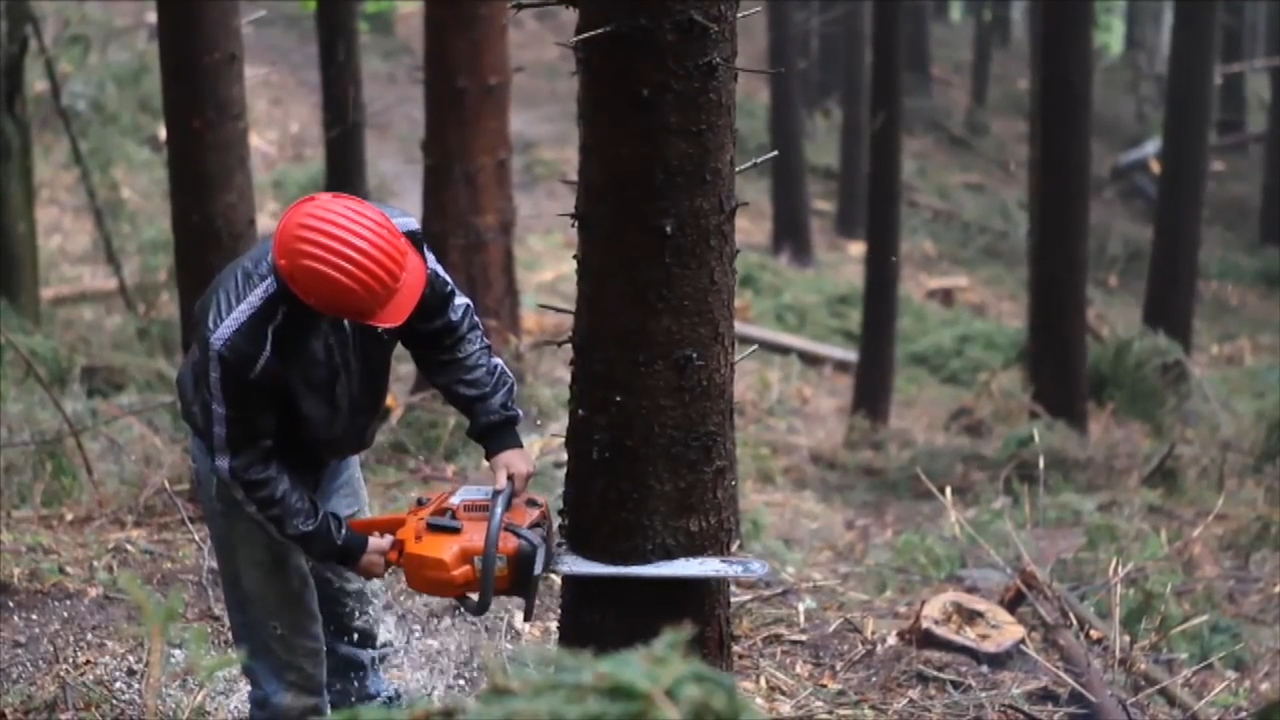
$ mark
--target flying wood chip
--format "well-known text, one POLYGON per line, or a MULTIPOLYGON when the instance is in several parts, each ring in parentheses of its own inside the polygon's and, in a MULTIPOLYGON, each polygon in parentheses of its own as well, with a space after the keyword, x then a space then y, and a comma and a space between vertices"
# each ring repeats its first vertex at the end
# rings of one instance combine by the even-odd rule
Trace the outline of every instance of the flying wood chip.
POLYGON ((1000 655, 1011 650, 1024 640, 1027 631, 1012 615, 995 603, 966 593, 951 591, 934 596, 922 604, 912 628, 918 639, 955 647, 986 655, 1000 655))

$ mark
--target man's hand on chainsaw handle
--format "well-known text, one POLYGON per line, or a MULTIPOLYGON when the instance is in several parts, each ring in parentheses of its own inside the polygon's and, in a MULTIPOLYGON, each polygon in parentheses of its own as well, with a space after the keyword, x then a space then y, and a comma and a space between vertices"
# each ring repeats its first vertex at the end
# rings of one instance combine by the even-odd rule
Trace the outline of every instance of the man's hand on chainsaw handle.
POLYGON ((501 452, 491 458, 489 462, 494 475, 494 488, 499 491, 505 488, 508 482, 512 483, 514 491, 513 496, 517 497, 523 494, 534 471, 534 462, 526 450, 518 447, 501 452))
POLYGON ((365 579, 370 580, 381 578, 386 574, 388 567, 386 556, 393 546, 394 540, 394 535, 375 535, 368 536, 368 542, 365 552, 352 570, 365 579))

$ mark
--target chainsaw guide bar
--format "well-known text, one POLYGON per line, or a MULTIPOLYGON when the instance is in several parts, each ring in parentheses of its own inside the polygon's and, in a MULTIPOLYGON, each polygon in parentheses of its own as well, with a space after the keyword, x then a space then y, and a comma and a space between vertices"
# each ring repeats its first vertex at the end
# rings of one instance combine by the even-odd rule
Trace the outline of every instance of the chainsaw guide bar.
POLYGON ((768 565, 762 561, 751 558, 725 557, 690 557, 633 565, 613 565, 590 560, 563 549, 557 549, 550 571, 560 575, 592 577, 616 577, 686 579, 718 579, 756 578, 768 574, 768 565))
POLYGON ((363 534, 390 534, 396 537, 386 559, 389 565, 402 568, 409 589, 423 594, 456 599, 470 615, 485 615, 496 595, 523 598, 525 622, 531 620, 541 577, 548 572, 566 576, 648 579, 707 580, 762 577, 769 572, 768 564, 758 559, 735 557, 686 557, 632 565, 614 565, 584 558, 568 550, 557 537, 546 500, 529 493, 514 501, 510 484, 498 493, 490 486, 466 485, 428 497, 420 497, 406 513, 349 520, 351 531, 363 534))

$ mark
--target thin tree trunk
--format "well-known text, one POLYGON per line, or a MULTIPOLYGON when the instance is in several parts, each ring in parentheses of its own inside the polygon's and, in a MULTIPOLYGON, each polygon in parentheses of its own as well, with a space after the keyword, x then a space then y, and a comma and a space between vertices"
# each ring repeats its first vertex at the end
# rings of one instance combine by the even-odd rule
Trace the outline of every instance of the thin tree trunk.
POLYGON ((1030 232, 1029 275, 1028 369, 1033 401, 1050 416, 1063 421, 1081 432, 1087 432, 1087 311, 1088 244, 1090 209, 1090 137, 1092 98, 1094 6, 1089 2, 1044 3, 1040 22, 1055 30, 1042 34, 1037 46, 1040 81, 1034 85, 1032 113, 1038 115, 1037 210, 1030 232))
POLYGON ((1271 97, 1268 115, 1268 132, 1266 142, 1264 172, 1260 202, 1259 236, 1262 244, 1280 247, 1280 69, 1270 70, 1271 97))
POLYGON ((973 21, 974 25, 972 51, 970 101, 966 121, 969 130, 976 134, 985 135, 987 131, 985 113, 988 97, 992 57, 993 23, 988 0, 976 0, 977 7, 973 21))
MULTIPOLYGON (((1218 137, 1226 137, 1247 132, 1247 73, 1236 72, 1223 76, 1218 87, 1217 102, 1216 133, 1218 137)), ((1220 63, 1225 65, 1244 61, 1245 16, 1246 3, 1242 0, 1220 0, 1220 63)))
POLYGON ((1026 27, 1029 58, 1028 147, 1026 166, 1027 187, 1026 202, 1028 220, 1027 231, 1027 241, 1028 257, 1034 244, 1034 229, 1042 226, 1041 211, 1040 170, 1042 141, 1041 114, 1038 110, 1038 99, 1043 78, 1041 44, 1042 12, 1041 3, 1031 2, 1027 5, 1026 27))
MULTIPOLYGON (((734 195, 736 0, 684 2, 582 2, 576 33, 625 27, 582 44, 576 52, 579 79, 580 163, 578 192, 579 284, 573 334, 573 360, 564 500, 567 544, 583 556, 607 562, 634 563, 682 556, 727 553, 738 529, 733 401, 734 195)), ((728 585, 721 581, 653 581, 568 577, 563 580, 559 641, 565 646, 607 651, 649 640, 666 626, 690 621, 697 629, 696 644, 706 662, 726 670, 732 667, 728 585)))
POLYGON ((1216 4, 1185 0, 1176 0, 1166 97, 1162 162, 1154 235, 1142 315, 1144 325, 1177 341, 1187 353, 1191 353, 1202 217, 1208 159, 1209 135, 1212 117, 1218 11, 1216 4))
POLYGON ((424 226, 427 243, 459 286, 474 301, 488 334, 499 350, 515 348, 520 336, 518 295, 513 248, 515 213, 512 185, 512 149, 510 129, 511 75, 507 33, 508 8, 501 2, 453 2, 449 0, 429 0, 425 14, 426 50, 426 150, 424 184, 424 226))
POLYGON ((3 97, 3 108, 0 117, 0 183, 3 187, 3 202, 0 206, 0 295, 19 314, 33 324, 40 323, 40 286, 38 241, 35 212, 34 166, 30 122, 26 96, 25 61, 28 50, 31 6, 26 0, 10 0, 0 10, 0 93, 3 97))
POLYGON ((902 11, 903 57, 904 90, 907 95, 917 98, 930 98, 932 93, 930 31, 927 4, 922 0, 902 0, 904 6, 902 11))
POLYGON ((840 141, 840 161, 835 222, 835 230, 838 236, 848 239, 864 239, 866 230, 868 153, 868 16, 871 5, 861 2, 848 4, 842 19, 845 64, 842 91, 842 121, 840 141))
POLYGON ((345 193, 368 199, 369 191, 366 166, 364 101, 363 96, 360 45, 360 3, 349 0, 318 0, 315 11, 315 22, 320 68, 326 175, 325 190, 345 193))
POLYGON ((903 113, 903 48, 901 43, 902 17, 909 7, 900 0, 876 0, 872 5, 872 48, 870 116, 877 120, 871 125, 870 148, 868 228, 859 361, 855 373, 852 414, 866 416, 873 424, 884 425, 889 422, 895 371, 896 325, 898 299, 901 195, 901 129, 903 113))
POLYGON ((817 106, 821 107, 840 92, 843 76, 843 14, 854 5, 843 0, 821 0, 817 4, 819 26, 816 77, 817 106))
POLYGON ((257 237, 245 94, 240 4, 237 0, 189 0, 177 3, 156 3, 159 58, 166 132, 170 203, 181 330, 181 348, 185 354, 192 342, 194 306, 216 275, 228 264, 256 243, 257 237))
POLYGON ((994 46, 1003 49, 1010 47, 1012 42, 1013 28, 1012 5, 1011 0, 989 0, 990 7, 991 41, 994 46))
POLYGON ((1123 48, 1123 53, 1128 54, 1140 51, 1142 46, 1141 37, 1143 18, 1141 3, 1150 0, 1127 0, 1125 7, 1125 26, 1123 48))
POLYGON ((770 67, 776 70, 770 77, 770 132, 772 144, 779 154, 771 164, 771 182, 773 213, 772 251, 775 255, 799 266, 811 266, 814 260, 811 233, 807 168, 803 140, 803 123, 794 50, 795 29, 792 21, 796 6, 780 0, 771 0, 765 4, 768 17, 768 46, 770 67))

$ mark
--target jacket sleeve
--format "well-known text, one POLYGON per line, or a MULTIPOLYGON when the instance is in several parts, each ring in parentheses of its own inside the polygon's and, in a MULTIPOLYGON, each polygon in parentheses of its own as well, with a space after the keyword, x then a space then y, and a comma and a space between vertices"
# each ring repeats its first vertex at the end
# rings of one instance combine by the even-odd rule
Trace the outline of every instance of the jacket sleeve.
POLYGON ((516 382, 512 373, 502 360, 493 353, 491 343, 485 335, 473 303, 459 289, 429 249, 423 248, 429 272, 426 289, 414 312, 400 330, 400 341, 410 353, 419 372, 440 392, 447 402, 469 419, 467 436, 483 447, 486 459, 507 450, 523 446, 517 427, 522 417, 516 403, 516 382))
POLYGON ((215 476, 259 519, 275 534, 295 543, 313 560, 352 567, 363 554, 369 541, 366 536, 350 531, 343 516, 323 509, 316 497, 297 481, 279 461, 272 439, 277 420, 270 404, 261 401, 272 392, 253 378, 250 366, 227 355, 227 351, 211 350, 207 361, 209 408, 209 446, 213 455, 215 476))

